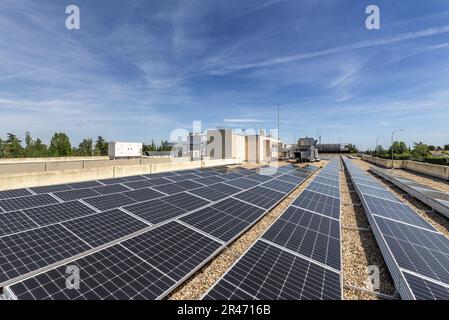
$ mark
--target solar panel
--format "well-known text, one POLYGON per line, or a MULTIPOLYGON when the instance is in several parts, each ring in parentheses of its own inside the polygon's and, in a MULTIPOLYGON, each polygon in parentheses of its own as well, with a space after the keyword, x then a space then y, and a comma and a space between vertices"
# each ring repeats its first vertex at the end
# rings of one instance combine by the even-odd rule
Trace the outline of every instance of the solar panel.
POLYGON ((337 219, 339 219, 340 215, 340 200, 336 198, 311 191, 305 189, 296 200, 292 204, 292 205, 327 216, 337 219))
POLYGON ((115 209, 112 210, 80 218, 63 223, 64 226, 80 238, 93 247, 100 246, 111 241, 113 241, 148 227, 148 224, 136 219, 120 210, 115 209))
POLYGON ((297 184, 295 185, 302 183, 305 179, 301 177, 296 177, 291 175, 285 174, 287 175, 283 175, 277 178, 277 180, 285 182, 290 182, 288 183, 297 184))
POLYGON ((150 179, 149 182, 151 185, 152 186, 157 186, 161 185, 172 184, 173 182, 173 181, 163 177, 159 178, 150 179))
POLYGON ((130 176, 122 177, 126 180, 130 182, 132 182, 146 180, 146 177, 144 177, 140 175, 135 175, 137 176, 130 176))
POLYGON ((199 183, 200 183, 204 185, 209 185, 214 184, 220 182, 227 181, 227 180, 222 178, 218 176, 211 176, 213 177, 208 177, 196 179, 192 180, 199 183))
POLYGON ((259 182, 245 178, 242 178, 238 179, 232 180, 225 182, 225 183, 232 186, 237 187, 241 189, 248 189, 255 186, 259 184, 259 182))
POLYGON ((325 184, 339 188, 339 181, 336 179, 330 179, 322 177, 317 177, 313 180, 316 182, 320 183, 325 184))
POLYGON ((285 197, 285 194, 263 187, 259 186, 243 192, 233 197, 266 209, 268 209, 272 207, 285 197))
POLYGON ((75 290, 67 287, 67 265, 59 267, 13 285, 8 288, 18 300, 141 300, 160 299, 164 293, 173 285, 174 281, 124 248, 120 245, 115 245, 74 261, 69 266, 77 266, 80 271, 80 288, 75 290))
POLYGON ((200 178, 201 177, 194 174, 185 174, 181 175, 168 177, 168 179, 174 182, 180 182, 180 181, 196 179, 200 178))
POLYGON ((404 275, 407 282, 414 294, 414 297, 418 300, 449 300, 449 287, 415 276, 407 272, 404 272, 404 275))
POLYGON ((238 218, 244 220, 248 222, 253 222, 260 218, 266 211, 253 205, 248 204, 233 198, 229 198, 212 205, 211 207, 238 218))
POLYGON ((91 188, 95 191, 104 195, 109 194, 117 193, 126 191, 130 190, 130 189, 120 184, 114 184, 116 185, 112 185, 97 187, 91 188))
POLYGON ((42 194, 60 191, 71 190, 73 189, 69 186, 65 184, 60 184, 62 185, 54 185, 48 186, 34 187, 30 188, 34 193, 38 194, 42 194))
POLYGON ((156 173, 141 175, 149 179, 152 179, 165 177, 176 176, 177 174, 173 172, 159 172, 161 173, 156 173))
POLYGON ((69 183, 68 185, 74 189, 81 189, 94 187, 103 185, 97 181, 87 181, 85 182, 69 183))
MULTIPOLYGON (((189 190, 188 192, 195 195, 213 202, 224 199, 225 198, 229 196, 228 194, 222 192, 215 189, 212 189, 210 185, 205 187, 199 188, 193 190, 189 190)), ((236 189, 240 192, 242 190, 235 188, 236 189)), ((230 186, 230 188, 234 188, 232 187, 230 186)))
POLYGON ((295 185, 290 183, 280 181, 276 179, 263 184, 262 185, 262 186, 281 192, 285 193, 289 193, 298 186, 295 185))
POLYGON ((112 194, 108 195, 100 196, 88 198, 82 200, 87 203, 101 211, 109 210, 115 208, 117 208, 131 204, 136 202, 136 201, 122 194, 112 194))
POLYGON ((230 173, 225 173, 220 176, 221 177, 225 179, 230 180, 238 179, 244 177, 244 175, 238 173, 232 172, 230 173))
POLYGON ((174 221, 122 242, 123 246, 174 280, 179 281, 191 273, 203 264, 221 247, 221 243, 215 241, 204 235, 174 221))
MULTIPOLYGON (((360 198, 375 236, 397 288, 403 299, 431 299, 440 296, 445 296, 446 289, 449 288, 449 239, 437 231, 416 213, 399 201, 392 201, 364 194, 360 191, 362 187, 360 181, 365 185, 375 179, 363 172, 348 159, 344 159, 345 165, 355 185, 360 198), (353 175, 357 177, 353 179, 353 175)), ((381 186, 375 190, 369 190, 365 188, 365 192, 377 193, 379 189, 388 190, 381 186)))
POLYGON ((368 211, 373 214, 403 222, 424 228, 431 230, 435 229, 430 225, 430 224, 416 214, 411 208, 406 205, 402 203, 394 202, 367 195, 363 195, 364 200, 368 211))
POLYGON ((223 213, 223 212, 210 207, 205 208, 181 218, 180 220, 204 232, 208 233, 221 240, 227 242, 233 239, 246 229, 250 224, 250 223, 236 217, 223 213))
POLYGON ((164 194, 152 189, 146 188, 147 189, 142 189, 124 192, 123 195, 124 195, 138 202, 146 201, 165 196, 164 194))
POLYGON ((185 189, 185 190, 189 190, 205 186, 201 184, 193 181, 191 180, 184 180, 186 181, 177 182, 176 185, 185 189))
POLYGON ((22 231, 38 227, 39 226, 35 223, 23 213, 19 211, 14 211, 16 212, 11 212, 0 214, 0 237, 22 231))
POLYGON ((96 213, 96 211, 78 201, 69 201, 71 202, 60 203, 41 207, 37 207, 25 210, 22 211, 35 222, 41 226, 43 226, 60 222, 96 213))
POLYGON ((190 211, 204 206, 210 203, 209 201, 200 198, 188 193, 184 192, 162 198, 160 199, 165 202, 183 209, 187 211, 190 211))
POLYGON ((237 262, 210 291, 206 294, 205 299, 227 299, 242 296, 246 299, 277 300, 322 299, 330 300, 341 299, 342 292, 339 274, 259 240, 245 255, 240 258, 237 262))
POLYGON ((48 194, 43 194, 39 195, 25 196, 23 197, 0 200, 0 207, 7 211, 14 211, 22 209, 34 207, 51 204, 59 202, 55 198, 48 194))
POLYGON ((337 198, 340 198, 340 192, 339 188, 333 187, 329 185, 318 183, 314 181, 308 185, 307 190, 313 191, 319 193, 337 198))
POLYGON ((81 241, 74 235, 69 232, 63 227, 59 225, 53 225, 18 233, 0 238, 0 284, 7 281, 18 277, 73 256, 90 249, 88 245, 81 241))
POLYGON ((151 188, 164 193, 168 195, 170 195, 182 192, 186 190, 186 189, 180 186, 179 186, 175 183, 169 183, 171 184, 158 185, 151 188))
POLYGON ((157 200, 153 200, 135 204, 129 206, 125 206, 124 209, 132 214, 136 215, 152 224, 155 224, 174 218, 187 212, 187 211, 183 209, 167 203, 159 199, 155 199, 157 200))
POLYGON ((123 185, 127 186, 127 187, 135 190, 138 189, 147 188, 153 185, 150 181, 146 180, 142 180, 142 181, 131 182, 123 183, 123 185))
POLYGON ((17 189, 13 190, 10 190, 0 191, 0 200, 3 199, 19 197, 23 196, 32 195, 32 193, 26 189, 17 189))
POLYGON ((87 189, 68 190, 70 191, 55 192, 54 194, 55 196, 63 201, 68 201, 80 199, 97 196, 101 194, 97 192, 90 188, 85 188, 87 189))
POLYGON ((265 210, 256 207, 242 202, 235 199, 227 199, 220 202, 180 218, 180 220, 194 227, 212 235, 226 242, 231 240, 237 236, 265 213, 265 210))
POLYGON ((111 178, 109 179, 103 179, 98 181, 102 183, 102 184, 109 185, 122 183, 129 182, 126 179, 122 178, 111 178))
POLYGON ((399 202, 400 200, 396 197, 391 194, 388 190, 370 187, 371 186, 359 185, 358 184, 358 188, 362 194, 371 195, 369 196, 381 198, 387 200, 399 202))
POLYGON ((273 178, 273 176, 269 175, 255 174, 251 174, 253 175, 249 175, 245 178, 252 180, 262 183, 262 182, 266 182, 272 180, 273 178))
POLYGON ((265 233, 262 237, 267 240, 298 253, 309 258, 327 265, 337 270, 341 269, 340 229, 338 221, 293 207, 289 207, 285 212, 265 233))

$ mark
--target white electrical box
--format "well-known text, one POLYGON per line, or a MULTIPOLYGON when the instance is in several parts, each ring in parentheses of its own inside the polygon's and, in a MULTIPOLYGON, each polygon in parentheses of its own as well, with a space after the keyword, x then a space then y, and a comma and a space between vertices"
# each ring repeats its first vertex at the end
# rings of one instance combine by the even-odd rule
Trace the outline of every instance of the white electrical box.
POLYGON ((141 157, 142 153, 143 143, 120 142, 109 142, 108 147, 108 154, 110 159, 125 158, 132 158, 141 157))

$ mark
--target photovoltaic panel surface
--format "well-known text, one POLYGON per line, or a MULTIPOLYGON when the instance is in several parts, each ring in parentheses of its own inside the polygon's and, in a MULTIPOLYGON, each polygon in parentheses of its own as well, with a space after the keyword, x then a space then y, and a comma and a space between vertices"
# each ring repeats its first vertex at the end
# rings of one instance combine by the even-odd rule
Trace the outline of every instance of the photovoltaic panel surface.
POLYGON ((312 211, 332 218, 339 219, 340 211, 340 200, 334 197, 333 197, 307 190, 304 190, 301 194, 292 204, 292 205, 312 211))
POLYGON ((43 226, 52 224, 96 213, 96 211, 78 201, 72 201, 68 202, 62 203, 39 207, 23 210, 26 215, 39 225, 43 226))
POLYGON ((147 188, 143 189, 140 189, 131 191, 127 191, 122 194, 136 201, 141 202, 158 198, 165 196, 164 194, 155 190, 147 188))
POLYGON ((73 189, 69 186, 65 184, 60 184, 62 185, 54 185, 48 186, 34 187, 30 188, 34 193, 38 194, 42 194, 60 191, 72 190, 73 189))
POLYGON ((60 202, 48 194, 42 194, 40 195, 25 196, 23 197, 0 200, 0 207, 7 211, 14 211, 22 209, 34 207, 56 203, 60 202))
POLYGON ((15 190, 10 190, 0 191, 0 200, 3 199, 19 197, 24 196, 32 195, 32 193, 26 189, 13 189, 15 190))
POLYGON ((91 248, 60 225, 53 225, 45 227, 31 230, 3 237, 0 238, 0 284, 14 278, 18 277, 47 266, 67 258, 74 256, 91 248))
POLYGON ((160 298, 175 282, 120 245, 115 245, 74 261, 68 265, 79 267, 81 284, 79 289, 66 288, 67 275, 66 271, 67 265, 62 266, 13 285, 9 288, 18 300, 151 300, 160 298))
POLYGON ((86 188, 84 189, 71 190, 58 192, 53 193, 54 195, 55 196, 63 201, 68 201, 80 199, 97 196, 102 195, 90 188, 86 188))
POLYGON ((185 226, 173 221, 131 239, 124 241, 122 245, 156 268, 161 271, 172 279, 179 281, 205 262, 208 257, 221 247, 220 243, 185 226))
POLYGON ((276 300, 321 299, 341 299, 340 275, 276 247, 262 241, 258 240, 256 244, 244 255, 206 295, 204 299, 228 299, 230 295, 235 299, 241 297, 247 299, 276 300))
POLYGON ((147 224, 117 209, 112 210, 84 217, 63 223, 63 225, 73 233, 93 247, 97 247, 109 242, 131 234, 147 227, 147 224))
POLYGON ((136 201, 122 194, 112 194, 108 195, 100 196, 88 198, 82 200, 87 203, 101 211, 104 211, 128 205, 136 202, 136 201))
POLYGON ((125 210, 147 221, 152 224, 156 224, 174 218, 187 212, 186 210, 170 204, 166 202, 159 199, 143 202, 124 207, 125 210))
POLYGON ((363 186, 378 184, 379 188, 370 192, 378 194, 378 189, 389 192, 371 176, 364 172, 349 159, 344 159, 346 167, 353 181, 362 203, 375 236, 397 288, 404 299, 432 299, 445 296, 449 289, 449 239, 435 229, 416 213, 398 199, 393 201, 384 198, 380 198, 367 194, 372 190, 368 190, 363 186), (362 191, 364 188, 365 195, 362 191))
POLYGON ((0 214, 0 237, 3 236, 27 230, 38 227, 39 226, 35 223, 21 211, 17 211, 13 212, 9 212, 0 214))

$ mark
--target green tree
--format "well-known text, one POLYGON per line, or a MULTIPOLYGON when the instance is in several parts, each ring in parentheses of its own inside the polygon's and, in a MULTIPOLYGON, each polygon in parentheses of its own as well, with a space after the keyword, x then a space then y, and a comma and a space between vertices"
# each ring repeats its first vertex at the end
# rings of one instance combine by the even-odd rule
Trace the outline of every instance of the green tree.
POLYGON ((414 149, 412 150, 412 154, 413 158, 420 161, 427 157, 429 154, 430 156, 429 148, 430 147, 421 142, 414 142, 414 149))
POLYGON ((93 142, 91 138, 86 138, 88 139, 83 139, 83 140, 79 145, 77 150, 79 155, 82 156, 91 156, 92 154, 92 152, 93 142))
POLYGON ((4 145, 3 149, 6 157, 11 157, 15 158, 22 157, 24 153, 23 151, 23 147, 21 146, 21 142, 16 135, 11 133, 7 133, 7 138, 5 142, 4 140, 4 145))
POLYGON ((108 143, 102 136, 98 136, 98 137, 95 143, 95 154, 98 155, 104 156, 108 155, 108 143))
POLYGON ((449 151, 449 144, 445 145, 444 146, 444 150, 449 151))
POLYGON ((348 148, 350 153, 357 153, 358 151, 357 147, 355 146, 357 145, 352 144, 348 144, 348 148))
POLYGON ((53 156, 58 157, 69 156, 72 154, 72 150, 69 138, 65 133, 59 132, 60 133, 55 133, 51 139, 49 150, 50 155, 53 156))
POLYGON ((435 151, 437 148, 436 147, 432 145, 428 145, 428 150, 431 151, 435 151))

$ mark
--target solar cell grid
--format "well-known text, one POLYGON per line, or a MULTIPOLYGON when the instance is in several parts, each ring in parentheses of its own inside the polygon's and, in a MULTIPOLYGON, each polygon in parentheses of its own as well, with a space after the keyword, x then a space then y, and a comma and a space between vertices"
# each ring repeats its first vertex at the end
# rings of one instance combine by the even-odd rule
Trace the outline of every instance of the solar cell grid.
POLYGON ((58 192, 52 194, 63 201, 68 201, 80 199, 97 196, 102 195, 90 188, 86 188, 84 189, 70 190, 66 191, 58 192))
POLYGON ((123 178, 111 178, 109 179, 103 179, 98 181, 102 183, 102 184, 109 185, 123 183, 129 182, 123 178))
POLYGON ((126 206, 124 208, 125 210, 135 215, 136 215, 152 224, 156 224, 174 218, 187 212, 187 211, 183 209, 167 203, 159 199, 157 199, 126 206))
POLYGON ((141 180, 143 181, 139 181, 123 183, 123 185, 127 186, 129 188, 136 190, 138 189, 147 188, 153 185, 150 181, 146 180, 141 180))
POLYGON ((106 195, 89 198, 83 199, 83 201, 96 208, 101 211, 109 210, 115 208, 117 208, 131 204, 136 202, 136 201, 122 194, 109 194, 111 195, 106 195))
POLYGON ((59 185, 52 185, 48 186, 34 187, 30 188, 34 193, 38 194, 42 194, 60 191, 72 190, 72 189, 69 185, 63 184, 59 185))
POLYGON ((276 204, 283 198, 285 197, 285 194, 267 188, 261 187, 255 187, 255 188, 245 191, 233 197, 245 201, 263 208, 268 209, 272 207, 276 204))
POLYGON ((259 184, 259 182, 245 178, 241 178, 233 180, 232 180, 225 182, 227 184, 232 186, 237 187, 243 190, 248 189, 255 186, 259 184))
POLYGON ((247 299, 249 295, 254 299, 273 300, 326 299, 341 299, 341 293, 340 278, 339 274, 331 271, 304 259, 270 245, 264 242, 259 240, 224 276, 220 281, 221 285, 213 287, 204 298, 207 299, 218 298, 222 299, 229 298, 230 294, 237 291, 229 288, 229 284, 235 287, 239 293, 244 292, 247 299))
POLYGON ((47 205, 60 202, 48 194, 41 194, 39 195, 25 196, 23 197, 6 199, 0 200, 0 206, 6 211, 14 211, 22 209, 40 206, 47 205))
POLYGON ((138 300, 159 299, 175 282, 121 246, 116 245, 69 263, 78 267, 80 271, 80 288, 76 290, 68 288, 66 284, 67 276, 65 265, 38 275, 10 287, 10 289, 19 300, 138 300))
POLYGON ((91 188, 95 191, 104 195, 109 194, 117 193, 126 191, 130 190, 130 189, 123 185, 119 184, 116 184, 114 185, 103 186, 91 188))
POLYGON ((307 190, 304 190, 296 200, 292 204, 292 205, 327 216, 331 217, 335 219, 340 219, 340 201, 339 199, 321 194, 307 190))
POLYGON ((28 273, 73 256, 90 249, 88 245, 81 241, 75 236, 59 225, 53 225, 31 230, 0 238, 0 283, 24 275, 28 273))
POLYGON ((3 199, 19 197, 23 196, 32 195, 32 193, 26 189, 13 189, 15 190, 10 190, 0 191, 0 200, 3 199))
POLYGON ((131 182, 146 180, 146 177, 139 175, 135 175, 137 176, 129 176, 123 177, 126 181, 131 182))
POLYGON ((211 185, 220 182, 227 181, 227 180, 222 178, 218 176, 211 176, 213 177, 208 177, 196 179, 192 180, 199 183, 200 183, 203 185, 211 185))
POLYGON ((74 189, 80 189, 89 188, 103 185, 100 182, 96 181, 87 181, 85 182, 80 182, 67 184, 74 189))
MULTIPOLYGON (((310 213, 305 215, 305 217, 303 212, 303 216, 298 225, 283 219, 278 219, 266 232, 263 236, 263 238, 314 260, 329 266, 337 270, 341 270, 340 247, 340 237, 335 238, 330 236, 332 219, 327 218, 319 215, 310 213)), ((333 229, 339 229, 338 222, 334 220, 334 224, 333 229)))
POLYGON ((216 251, 221 247, 220 243, 209 238, 204 235, 176 222, 171 222, 166 224, 123 242, 122 245, 159 270, 174 280, 178 281, 191 273, 202 264, 216 251))
POLYGON ((192 180, 183 180, 185 181, 177 182, 176 185, 185 189, 185 190, 189 190, 205 186, 201 183, 195 182, 192 180))
POLYGON ((377 197, 380 198, 393 201, 400 202, 400 200, 392 194, 392 193, 385 189, 375 188, 363 185, 359 185, 357 186, 361 193, 364 194, 377 197))
POLYGON ((288 193, 289 193, 294 189, 296 188, 296 185, 291 183, 280 181, 276 179, 275 179, 260 185, 277 191, 279 192, 288 193))
POLYGON ((417 300, 449 300, 449 287, 440 285, 435 283, 413 275, 406 272, 403 273, 414 295, 417 300))
POLYGON ((182 192, 186 190, 186 189, 182 187, 177 185, 177 183, 169 183, 171 184, 167 184, 154 186, 152 188, 156 190, 164 193, 168 195, 170 195, 182 192))
POLYGON ((22 212, 20 211, 11 212, 5 213, 0 214, 0 237, 3 236, 27 230, 38 227, 39 226, 35 223, 22 212))
POLYGON ((212 205, 211 208, 218 210, 230 215, 249 222, 253 222, 258 219, 261 215, 265 213, 265 210, 249 204, 240 201, 232 198, 229 198, 212 205))
POLYGON ((89 244, 93 247, 100 246, 111 241, 113 241, 148 227, 148 224, 134 218, 118 209, 108 211, 62 223, 65 227, 89 244))
POLYGON ((184 192, 162 198, 160 199, 165 202, 183 209, 187 211, 190 211, 204 206, 210 203, 210 202, 198 197, 188 193, 184 192))
POLYGON ((152 189, 146 188, 145 189, 141 189, 130 191, 125 192, 122 194, 138 202, 141 202, 165 196, 164 194, 152 189))
POLYGON ((433 230, 433 227, 423 219, 416 214, 411 208, 404 204, 390 201, 366 195, 364 195, 363 198, 368 208, 369 213, 392 219, 424 228, 431 230, 433 230))
POLYGON ((23 210, 24 213, 40 226, 44 226, 80 217, 96 213, 96 211, 78 201, 70 201, 41 207, 37 207, 29 209, 23 210))
POLYGON ((316 182, 329 185, 335 187, 339 187, 339 181, 335 179, 330 179, 318 176, 313 180, 316 182))
POLYGON ((339 188, 336 188, 332 186, 313 181, 313 182, 308 185, 307 190, 313 191, 319 193, 337 198, 340 198, 340 192, 339 188))

